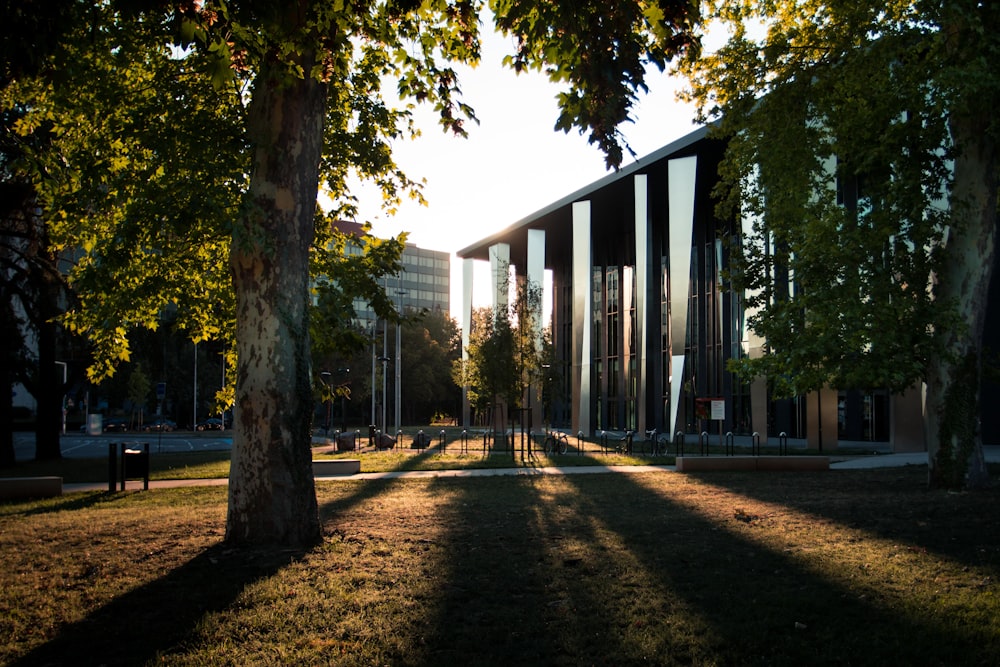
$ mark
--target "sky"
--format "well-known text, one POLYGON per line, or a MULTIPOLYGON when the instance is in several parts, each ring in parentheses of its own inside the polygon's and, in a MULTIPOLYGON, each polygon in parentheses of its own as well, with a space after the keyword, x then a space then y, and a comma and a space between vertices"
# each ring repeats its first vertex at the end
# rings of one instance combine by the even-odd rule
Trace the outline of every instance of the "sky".
MULTIPOLYGON (((417 109, 416 118, 423 135, 415 139, 398 142, 393 148, 397 163, 412 180, 426 179, 423 191, 427 207, 407 200, 393 217, 380 211, 381 195, 373 190, 360 192, 359 220, 371 220, 375 236, 388 237, 407 231, 409 242, 428 249, 452 252, 452 315, 460 320, 462 270, 455 252, 514 223, 607 174, 603 153, 575 130, 568 134, 553 129, 558 115, 556 96, 560 89, 538 72, 518 75, 501 65, 504 54, 513 52, 513 42, 499 35, 483 35, 482 61, 476 69, 458 68, 463 100, 474 108, 481 124, 467 123, 468 137, 463 139, 444 133, 437 127, 432 109, 417 109)), ((642 95, 633 110, 634 122, 620 128, 632 149, 640 158, 695 130, 693 107, 675 99, 684 82, 651 68, 647 78, 648 94, 642 95)), ((487 263, 477 263, 475 301, 477 305, 489 305, 487 263)), ((633 159, 627 153, 623 166, 633 159)))

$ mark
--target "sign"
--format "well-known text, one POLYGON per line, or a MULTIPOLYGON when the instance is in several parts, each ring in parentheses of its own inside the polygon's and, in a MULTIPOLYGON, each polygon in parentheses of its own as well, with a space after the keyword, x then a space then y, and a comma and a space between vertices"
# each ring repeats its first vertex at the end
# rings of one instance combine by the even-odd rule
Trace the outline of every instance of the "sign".
POLYGON ((697 398, 695 405, 695 417, 700 420, 725 421, 725 400, 717 398, 697 398))

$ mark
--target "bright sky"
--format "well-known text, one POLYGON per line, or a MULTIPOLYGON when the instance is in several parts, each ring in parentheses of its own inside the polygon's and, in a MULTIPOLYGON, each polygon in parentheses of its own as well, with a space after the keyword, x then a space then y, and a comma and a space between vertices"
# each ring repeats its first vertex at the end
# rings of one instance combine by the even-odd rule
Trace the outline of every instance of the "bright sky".
MULTIPOLYGON (((503 56, 513 51, 512 43, 498 35, 485 36, 480 67, 459 69, 463 99, 475 109, 481 125, 467 124, 469 138, 463 139, 444 134, 434 122, 433 110, 418 110, 418 123, 424 132, 420 138, 395 145, 396 161, 411 179, 426 179, 424 194, 427 207, 406 201, 394 217, 381 212, 379 193, 360 193, 359 220, 372 220, 374 235, 386 237, 409 231, 409 241, 423 248, 452 252, 452 315, 460 319, 462 267, 454 252, 506 227, 607 174, 603 153, 575 131, 568 134, 553 129, 558 114, 555 96, 559 89, 538 72, 518 75, 501 65, 503 56)), ((695 129, 693 108, 675 99, 682 83, 653 69, 647 81, 649 93, 641 97, 633 113, 636 122, 621 128, 630 146, 640 158, 695 129)), ((476 275, 476 305, 489 305, 487 293, 481 289, 488 281, 488 268, 483 262, 476 275)))

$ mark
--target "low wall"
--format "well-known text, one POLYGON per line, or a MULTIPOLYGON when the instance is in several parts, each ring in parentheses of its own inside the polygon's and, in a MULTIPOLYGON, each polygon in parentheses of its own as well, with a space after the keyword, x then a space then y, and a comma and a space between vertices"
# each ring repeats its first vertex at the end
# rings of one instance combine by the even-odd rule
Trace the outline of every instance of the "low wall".
POLYGON ((677 472, 724 471, 819 471, 829 469, 829 457, 819 456, 731 456, 719 457, 715 456, 681 457, 676 457, 676 468, 677 472))
POLYGON ((40 476, 34 477, 0 478, 0 499, 22 499, 56 497, 62 495, 62 488, 63 478, 54 476, 40 476))
POLYGON ((324 460, 312 460, 314 476, 320 477, 327 476, 352 475, 360 472, 360 460, 356 459, 334 459, 324 460))

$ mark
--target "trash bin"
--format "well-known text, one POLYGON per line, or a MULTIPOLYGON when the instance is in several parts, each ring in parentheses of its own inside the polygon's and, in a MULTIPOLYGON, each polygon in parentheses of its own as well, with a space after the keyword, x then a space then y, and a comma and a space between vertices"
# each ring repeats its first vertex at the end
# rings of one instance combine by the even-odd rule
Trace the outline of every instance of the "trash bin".
POLYGON ((109 491, 115 491, 115 477, 119 480, 121 490, 126 490, 126 479, 143 479, 143 490, 149 490, 149 473, 150 467, 149 443, 109 443, 109 491))
POLYGON ((96 414, 93 413, 88 415, 87 430, 87 434, 92 436, 101 435, 103 431, 103 417, 100 413, 96 414))

